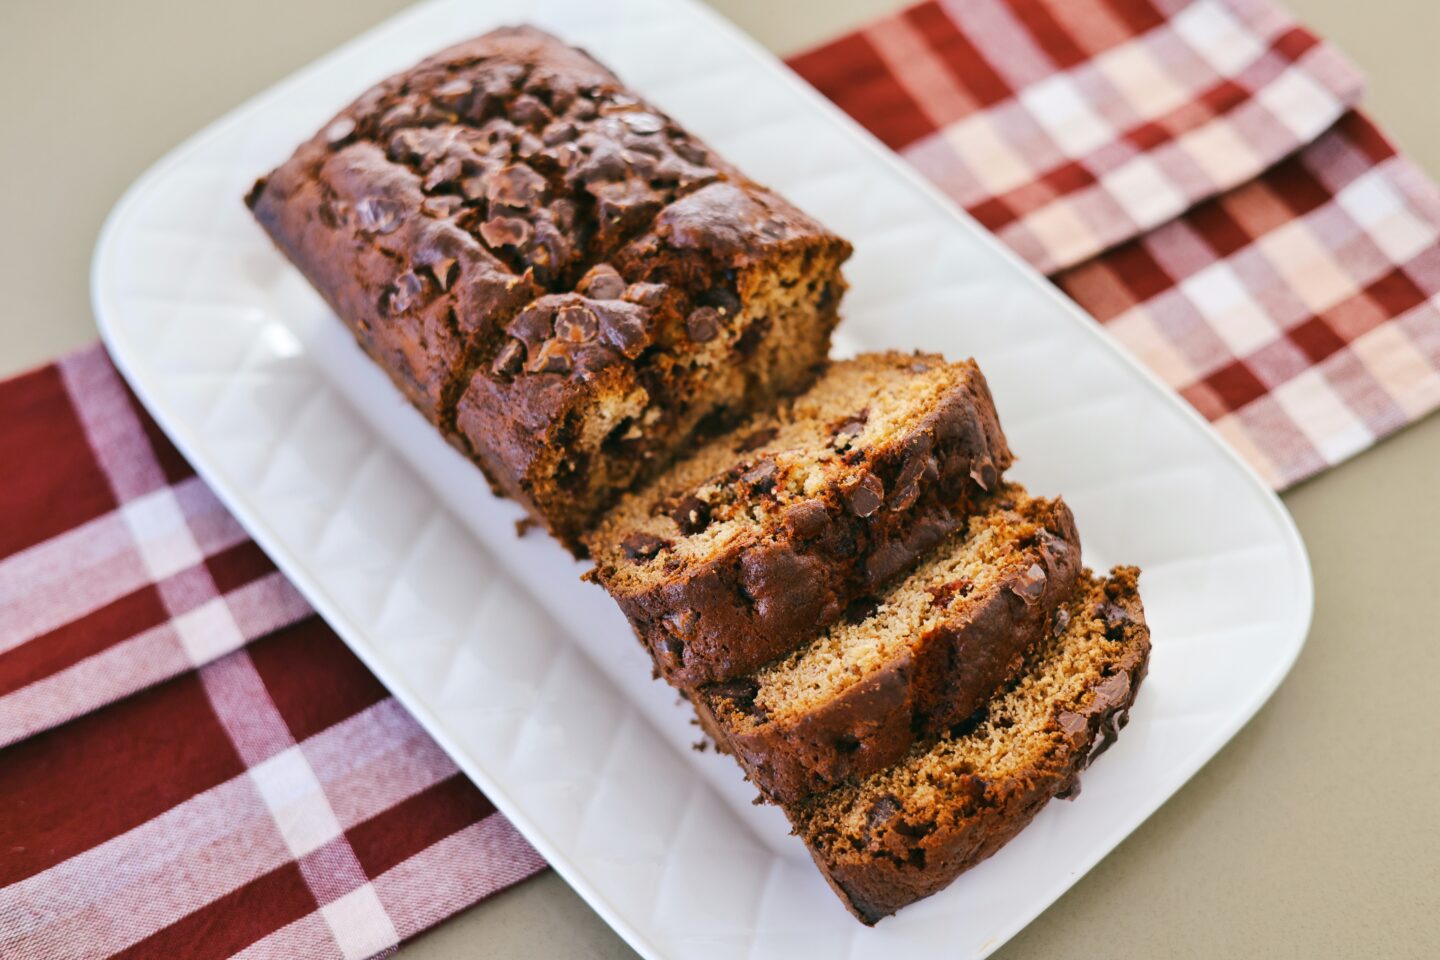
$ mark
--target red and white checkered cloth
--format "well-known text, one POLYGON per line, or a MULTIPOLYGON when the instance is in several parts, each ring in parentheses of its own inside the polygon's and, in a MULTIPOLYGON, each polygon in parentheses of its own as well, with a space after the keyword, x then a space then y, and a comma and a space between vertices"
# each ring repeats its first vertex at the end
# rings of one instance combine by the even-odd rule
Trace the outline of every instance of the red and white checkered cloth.
MULTIPOLYGON (((98 347, 0 385, 0 956, 6 958, 134 956, 366 957, 541 869, 542 861, 278 575, 136 404, 98 347)), ((1195 405, 1277 487, 1334 464, 1440 404, 1440 201, 1433 185, 1354 109, 1359 77, 1333 50, 1261 0, 960 0, 924 3, 795 59, 793 65, 1040 268, 1195 405)))
POLYGON ((0 958, 94 957, 369 957, 543 868, 540 858, 281 577, 144 414, 98 345, 0 386, 0 665, 0 778, 0 958))
POLYGON ((1353 106, 1362 90, 1359 75, 1335 51, 1264 0, 928 0, 791 60, 791 65, 1102 321, 1116 338, 1197 406, 1274 487, 1286 487, 1346 458, 1440 405, 1440 194, 1353 106))

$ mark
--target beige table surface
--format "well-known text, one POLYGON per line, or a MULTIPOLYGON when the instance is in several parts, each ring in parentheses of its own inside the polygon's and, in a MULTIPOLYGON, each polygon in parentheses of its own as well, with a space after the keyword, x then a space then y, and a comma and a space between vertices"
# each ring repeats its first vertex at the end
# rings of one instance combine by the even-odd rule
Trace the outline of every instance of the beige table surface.
MULTIPOLYGON (((1440 645, 1440 417, 1434 417, 1285 496, 1312 553, 1318 599, 1314 629, 1294 672, 1253 722, 1178 794, 1046 913, 997 954, 1003 958, 1296 957, 1440 957, 1440 645)), ((403 0, 256 1, 220 4, 182 0, 0 0, 0 253, 0 376, 27 367, 95 338, 86 282, 92 244, 103 217, 128 183, 180 140, 317 56, 404 6, 403 0)), ((1371 76, 1370 109, 1431 174, 1440 176, 1440 82, 1434 77, 1440 44, 1440 0, 1291 0, 1294 12, 1346 50, 1371 76)), ((633 954, 553 872, 528 882, 439 927, 400 952, 406 960, 495 957, 629 957, 633 954)), ((899 5, 895 0, 716 0, 715 5, 776 52, 795 50, 899 5)))

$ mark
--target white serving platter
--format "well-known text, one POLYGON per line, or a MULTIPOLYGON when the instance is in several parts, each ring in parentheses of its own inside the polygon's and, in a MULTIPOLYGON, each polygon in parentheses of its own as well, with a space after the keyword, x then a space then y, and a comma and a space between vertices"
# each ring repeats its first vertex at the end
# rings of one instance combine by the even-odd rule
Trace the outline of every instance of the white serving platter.
POLYGON ((110 216, 93 259, 93 301, 108 349, 147 407, 239 519, 347 642, 534 845, 622 936, 646 957, 984 957, 1034 918, 1166 800, 1251 717, 1284 677, 1305 640, 1313 602, 1305 549, 1281 504, 1185 404, 1115 347, 1093 322, 757 45, 694 0, 445 0, 416 7, 310 66, 195 136, 141 177, 110 216), (846 915, 774 808, 758 807, 730 760, 689 748, 699 735, 601 590, 578 581, 582 568, 542 535, 515 538, 516 507, 492 497, 480 475, 410 410, 253 222, 240 201, 250 184, 367 85, 454 41, 522 19, 578 42, 743 168, 856 242, 839 349, 923 348, 982 362, 1019 461, 1013 475, 1039 493, 1063 493, 1077 516, 1090 566, 1137 563, 1154 639, 1153 667, 1124 737, 1090 772, 1076 802, 1051 804, 1013 844, 936 896, 868 930, 846 915))

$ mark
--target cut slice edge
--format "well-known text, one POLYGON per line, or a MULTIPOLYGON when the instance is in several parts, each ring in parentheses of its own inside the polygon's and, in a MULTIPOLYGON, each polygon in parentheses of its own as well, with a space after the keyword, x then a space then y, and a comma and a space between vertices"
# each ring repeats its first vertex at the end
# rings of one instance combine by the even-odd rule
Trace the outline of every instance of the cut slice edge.
POLYGON ((859 782, 786 806, 786 814, 832 887, 858 919, 870 924, 944 888, 961 873, 988 858, 1025 827, 1052 797, 1075 797, 1080 772, 1113 743, 1125 724, 1148 665, 1150 640, 1137 587, 1138 569, 1122 566, 1102 580, 1087 572, 1057 622, 1062 628, 1030 654, 1020 677, 980 713, 944 736, 916 745, 902 761, 859 782))
POLYGON ((782 804, 869 774, 901 759, 915 738, 941 732, 973 712, 1021 670, 1026 652, 1045 635, 1057 610, 1069 598, 1080 572, 1080 543, 1072 515, 1061 499, 1031 498, 1020 485, 1009 484, 982 502, 963 528, 907 577, 881 593, 864 619, 837 624, 806 645, 747 676, 699 689, 694 699, 702 724, 722 749, 733 754, 764 797, 782 804))

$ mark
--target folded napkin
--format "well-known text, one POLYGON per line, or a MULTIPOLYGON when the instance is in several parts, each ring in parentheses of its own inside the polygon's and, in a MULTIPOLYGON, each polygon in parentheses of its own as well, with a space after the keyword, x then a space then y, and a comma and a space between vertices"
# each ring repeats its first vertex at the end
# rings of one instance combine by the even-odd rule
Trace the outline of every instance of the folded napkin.
MULTIPOLYGON (((169 445, 96 346, 0 386, 0 728, 0 957, 139 956, 367 957, 542 868, 539 857, 312 612, 169 445)), ((961 0, 923 3, 794 59, 791 64, 1051 278, 1192 403, 1277 487, 1308 477, 1440 405, 1440 204, 1434 186, 1354 109, 1360 78, 1333 50, 1261 0, 961 0)))
POLYGON ((0 957, 154 956, 369 957, 543 868, 543 861, 303 601, 215 499, 131 396, 98 345, 0 385, 0 460, 8 466, 0 493, 0 745, 0 830, 0 957))
POLYGON ((1272 486, 1284 488, 1346 458, 1440 406, 1440 198, 1433 184, 1354 108, 1362 80, 1338 53, 1265 0, 929 0, 790 60, 793 67, 1099 319, 1116 338, 1199 409, 1272 486))

